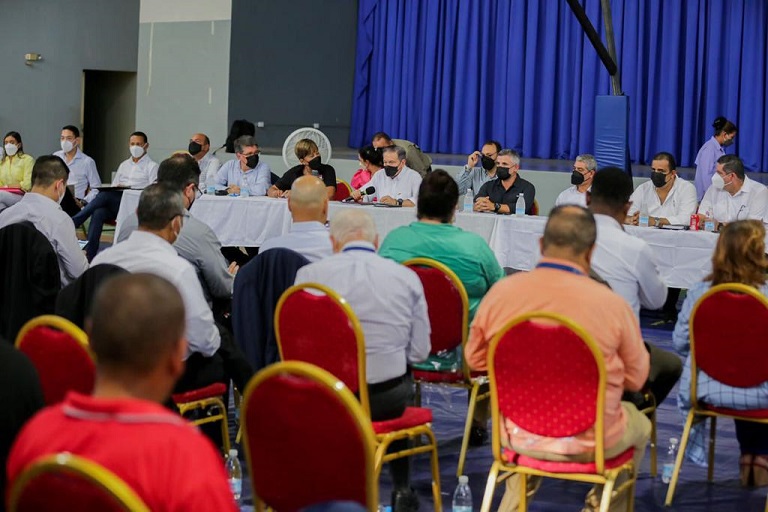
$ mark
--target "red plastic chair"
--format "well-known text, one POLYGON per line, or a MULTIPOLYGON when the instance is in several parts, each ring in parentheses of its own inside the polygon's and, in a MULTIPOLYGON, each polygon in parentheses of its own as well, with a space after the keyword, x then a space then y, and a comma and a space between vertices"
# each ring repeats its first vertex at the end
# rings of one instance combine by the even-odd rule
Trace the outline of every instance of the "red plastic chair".
MULTIPOLYGON (((428 307, 428 312, 431 328, 431 354, 435 355, 443 351, 452 351, 461 346, 463 355, 468 336, 468 319, 469 309, 467 293, 462 283, 456 274, 444 264, 428 258, 413 258, 402 263, 414 271, 422 282, 428 307)), ((470 390, 470 398, 457 468, 457 476, 462 475, 466 456, 473 415, 477 403, 490 397, 490 392, 479 394, 480 386, 488 382, 486 372, 472 372, 462 355, 462 367, 456 371, 447 370, 435 371, 414 369, 413 375, 416 386, 416 395, 420 400, 421 392, 421 384, 441 384, 470 390)))
POLYGON ((70 321, 56 315, 42 315, 27 322, 18 333, 15 343, 16 347, 30 359, 38 372, 46 405, 51 405, 61 402, 69 391, 75 391, 84 394, 91 394, 95 381, 95 366, 94 357, 89 346, 87 336, 82 330, 70 321))
POLYGON ((244 395, 242 412, 245 448, 257 511, 267 506, 274 510, 293 512, 313 504, 336 500, 353 501, 365 505, 368 511, 376 512, 378 505, 378 485, 375 464, 376 441, 370 421, 352 392, 330 373, 313 365, 296 361, 274 364, 261 371, 249 382, 244 395))
POLYGON ((493 420, 492 444, 494 459, 489 475, 481 510, 489 512, 495 487, 506 476, 498 477, 499 471, 521 474, 520 510, 527 510, 527 475, 534 475, 604 485, 600 511, 607 512, 618 475, 626 470, 630 473, 630 478, 614 490, 618 493, 629 492, 629 502, 633 503, 635 482, 632 458, 635 449, 631 447, 612 459, 605 460, 604 431, 604 414, 606 387, 606 372, 603 354, 590 335, 572 321, 560 315, 543 312, 534 312, 514 318, 491 341, 488 360, 493 420), (595 440, 595 460, 589 463, 555 462, 536 459, 501 447, 500 423, 507 420, 531 433, 549 437, 570 437, 594 428, 595 440))
MULTIPOLYGON (((369 419, 370 413, 366 375, 364 335, 357 317, 347 302, 330 288, 312 282, 291 287, 282 295, 276 308, 274 326, 282 361, 304 361, 322 368, 341 380, 351 391, 359 396, 361 406, 369 419)), ((418 407, 408 407, 400 418, 372 423, 377 442, 376 461, 376 471, 377 479, 384 462, 423 453, 431 453, 432 485, 435 510, 441 511, 440 479, 437 452, 437 444, 431 428, 432 414, 429 409, 418 407), (426 443, 393 453, 387 453, 388 446, 395 440, 410 438, 418 439, 423 435, 427 437, 426 443)))
POLYGON ((340 201, 345 199, 351 196, 352 188, 345 180, 337 179, 336 187, 336 191, 333 198, 334 201, 340 201))
POLYGON ((9 512, 24 512, 76 510, 82 512, 120 511, 125 512, 150 512, 141 499, 126 483, 113 473, 102 466, 87 459, 66 453, 41 457, 27 466, 11 485, 9 496, 9 512))
POLYGON ((716 424, 717 416, 760 423, 768 423, 768 409, 737 410, 714 406, 698 401, 697 396, 698 370, 703 371, 714 380, 733 387, 750 388, 768 381, 768 354, 765 349, 765 337, 768 330, 768 300, 755 288, 742 284, 728 283, 711 287, 695 304, 689 320, 691 381, 690 392, 692 406, 687 417, 674 470, 667 494, 665 504, 671 506, 692 425, 696 418, 711 418, 708 463, 708 481, 713 482, 716 424), (731 322, 726 325, 722 323, 722 318, 740 318, 744 321, 731 322))

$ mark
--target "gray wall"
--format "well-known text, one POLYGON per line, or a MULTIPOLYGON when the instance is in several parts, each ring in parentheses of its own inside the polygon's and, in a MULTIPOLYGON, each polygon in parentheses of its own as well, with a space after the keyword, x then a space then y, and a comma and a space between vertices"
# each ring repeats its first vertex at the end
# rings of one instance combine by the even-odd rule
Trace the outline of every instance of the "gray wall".
POLYGON ((316 0, 232 0, 232 33, 230 54, 229 122, 243 118, 255 123, 263 120, 265 128, 257 128, 256 137, 262 147, 281 147, 287 135, 298 128, 320 123, 320 129, 330 138, 332 145, 346 147, 348 138, 354 73, 357 15, 357 0, 320 1, 316 0))
MULTIPOLYGON (((69 0, 62 2, 47 0, 24 0, 16 2, 4 2, 0 22, 3 49, 0 53, 0 89, 3 99, 0 105, 0 131, 16 130, 21 133, 26 151, 34 156, 58 150, 60 129, 65 124, 80 124, 84 69, 136 72, 139 17, 139 0, 69 0), (25 66, 24 53, 41 53, 44 60, 29 66, 25 66)), ((87 149, 88 133, 84 133, 84 145, 87 149)))

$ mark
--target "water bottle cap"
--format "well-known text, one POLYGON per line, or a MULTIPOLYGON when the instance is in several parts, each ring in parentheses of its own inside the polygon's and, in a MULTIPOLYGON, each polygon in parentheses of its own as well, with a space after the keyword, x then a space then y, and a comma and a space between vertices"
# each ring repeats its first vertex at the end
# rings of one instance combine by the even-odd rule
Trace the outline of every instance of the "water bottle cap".
POLYGON ((237 457, 238 453, 238 450, 236 449, 230 449, 229 452, 229 457, 237 457))
POLYGON ((460 475, 458 479, 459 480, 459 484, 468 484, 468 476, 464 475, 460 475))

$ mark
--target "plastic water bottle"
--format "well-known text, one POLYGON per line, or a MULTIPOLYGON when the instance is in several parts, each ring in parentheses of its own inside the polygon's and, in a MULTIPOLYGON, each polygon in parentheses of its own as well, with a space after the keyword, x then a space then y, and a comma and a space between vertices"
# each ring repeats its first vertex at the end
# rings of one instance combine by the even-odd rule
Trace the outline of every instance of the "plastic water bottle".
POLYGON ((230 449, 228 458, 226 464, 226 470, 229 484, 235 500, 239 505, 242 491, 242 471, 240 463, 238 459, 238 453, 237 449, 230 449))
POLYGON ((704 230, 708 232, 714 232, 715 230, 715 225, 713 217, 713 213, 711 210, 707 210, 706 215, 705 213, 706 217, 704 224, 704 230))
POLYGON ((649 227, 649 217, 647 213, 648 212, 641 212, 639 216, 639 226, 642 227, 649 227))
POLYGON ((452 512, 472 512, 473 508, 471 491, 468 484, 468 478, 465 474, 464 475, 459 476, 459 484, 454 492, 452 504, 452 512))
POLYGON ((663 465, 661 478, 663 483, 668 484, 671 480, 673 473, 677 455, 678 445, 678 438, 673 437, 669 439, 668 450, 663 465))
POLYGON ((243 184, 240 189, 240 196, 243 197, 248 197, 250 196, 250 192, 246 184, 243 184))
POLYGON ((524 216, 525 214, 526 206, 524 197, 523 193, 520 193, 516 202, 515 209, 515 216, 524 216))
POLYGON ((472 212, 474 204, 474 197, 473 190, 470 188, 468 188, 464 199, 463 212, 472 212))

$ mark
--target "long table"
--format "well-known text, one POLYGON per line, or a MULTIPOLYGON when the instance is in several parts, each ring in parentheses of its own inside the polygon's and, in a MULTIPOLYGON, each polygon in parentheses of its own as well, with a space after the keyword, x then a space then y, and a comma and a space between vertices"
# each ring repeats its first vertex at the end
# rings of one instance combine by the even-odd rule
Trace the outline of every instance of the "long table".
MULTIPOLYGON (((267 239, 288 232, 292 223, 286 200, 263 197, 237 197, 204 195, 193 203, 190 213, 211 227, 224 246, 258 247, 267 239)), ((662 278, 669 287, 688 288, 702 280, 711 270, 711 257, 717 238, 716 234, 699 231, 675 231, 625 226, 626 231, 645 240, 654 251, 662 278)), ((519 217, 469 212, 456 212, 456 225, 477 234, 487 241, 502 266, 529 271, 540 259, 539 239, 543 232, 546 217, 530 216, 519 217)), ((336 202, 330 202, 329 216, 343 208, 364 208, 374 219, 379 235, 382 239, 392 230, 416 220, 415 208, 387 208, 336 202)), ((117 219, 116 238, 119 233, 121 221, 136 210, 140 191, 124 191, 117 219)))

